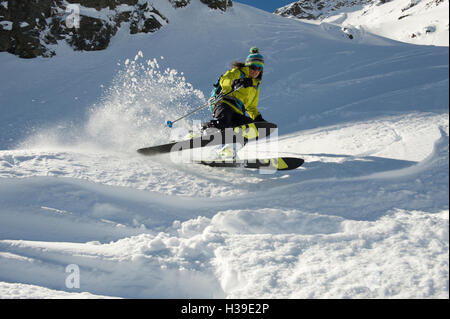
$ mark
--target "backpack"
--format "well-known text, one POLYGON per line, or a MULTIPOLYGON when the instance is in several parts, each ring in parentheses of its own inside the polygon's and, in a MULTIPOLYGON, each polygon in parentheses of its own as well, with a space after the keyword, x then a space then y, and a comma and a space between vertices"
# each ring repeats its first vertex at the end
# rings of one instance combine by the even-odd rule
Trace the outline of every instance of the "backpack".
MULTIPOLYGON (((210 99, 211 101, 215 101, 215 100, 220 94, 222 90, 222 88, 220 84, 220 80, 223 75, 223 74, 219 76, 219 77, 215 84, 213 84, 213 89, 211 90, 210 99)), ((244 72, 241 69, 240 71, 240 78, 244 78, 245 76, 244 72)), ((215 103, 211 103, 209 107, 210 110, 213 114, 213 107, 215 103)))

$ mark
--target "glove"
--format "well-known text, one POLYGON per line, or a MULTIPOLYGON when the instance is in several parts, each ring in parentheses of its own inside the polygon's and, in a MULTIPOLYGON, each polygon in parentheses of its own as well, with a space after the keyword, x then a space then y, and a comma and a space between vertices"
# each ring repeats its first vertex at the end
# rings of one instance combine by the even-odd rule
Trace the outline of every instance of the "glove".
POLYGON ((267 121, 263 119, 261 114, 257 114, 259 115, 254 119, 254 122, 265 122, 267 121))
POLYGON ((237 79, 232 82, 232 89, 234 90, 242 88, 247 88, 252 86, 253 84, 253 80, 250 78, 239 78, 241 79, 237 79))

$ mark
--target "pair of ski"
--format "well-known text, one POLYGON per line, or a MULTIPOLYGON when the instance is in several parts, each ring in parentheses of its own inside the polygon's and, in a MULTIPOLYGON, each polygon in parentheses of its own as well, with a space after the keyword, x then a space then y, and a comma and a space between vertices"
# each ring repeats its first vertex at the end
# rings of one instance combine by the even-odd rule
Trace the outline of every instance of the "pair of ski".
MULTIPOLYGON (((269 122, 256 122, 220 131, 218 130, 212 133, 192 138, 187 140, 159 145, 138 149, 137 151, 141 154, 149 156, 179 151, 210 146, 233 143, 238 143, 245 145, 248 141, 261 139, 270 135, 273 131, 277 129, 277 125, 269 122)), ((240 159, 205 161, 194 161, 194 163, 216 167, 241 167, 251 169, 286 170, 296 169, 304 163, 304 159, 292 157, 276 157, 274 158, 240 159)))

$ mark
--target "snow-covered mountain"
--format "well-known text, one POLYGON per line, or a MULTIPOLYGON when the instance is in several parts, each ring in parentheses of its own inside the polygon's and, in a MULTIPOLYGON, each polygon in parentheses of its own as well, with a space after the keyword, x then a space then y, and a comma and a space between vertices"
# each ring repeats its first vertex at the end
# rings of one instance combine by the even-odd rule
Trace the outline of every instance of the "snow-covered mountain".
POLYGON ((338 25, 308 23, 271 14, 236 2, 225 11, 211 9, 199 0, 191 0, 187 6, 176 8, 166 0, 149 1, 169 22, 156 32, 130 34, 128 24, 117 29, 106 50, 76 51, 64 40, 57 44, 53 58, 23 59, 4 51, 0 55, 0 298, 101 298, 105 297, 144 298, 449 298, 449 138, 448 47, 426 46, 403 43, 363 31, 350 40, 338 25), (136 148, 168 141, 195 122, 210 119, 209 111, 200 112, 170 129, 164 124, 202 105, 218 76, 227 70, 231 61, 245 59, 251 46, 258 46, 266 59, 259 108, 265 119, 279 124, 278 139, 270 139, 265 146, 250 143, 239 153, 269 156, 274 153, 305 158, 305 164, 297 170, 273 174, 236 169, 218 169, 174 161, 171 156, 141 157, 136 148))
MULTIPOLYGON (((0 3, 0 52, 6 51, 24 58, 33 58, 38 56, 49 57, 55 55, 55 47, 61 42, 65 42, 75 50, 90 51, 103 50, 107 48, 111 40, 117 33, 119 29, 127 29, 130 34, 156 32, 169 23, 168 19, 162 12, 169 10, 168 6, 176 9, 185 7, 190 4, 190 0, 173 0, 159 1, 155 3, 144 0, 104 0, 100 1, 86 0, 51 0, 37 1, 3 0, 0 3)), ((233 4, 231 0, 199 0, 210 8, 224 11, 233 4)))
POLYGON ((301 0, 276 10, 275 13, 283 16, 310 20, 325 24, 339 25, 342 29, 351 39, 363 32, 368 32, 403 42, 426 45, 449 46, 449 0, 393 0, 389 1, 381 0, 334 0, 330 1, 316 0, 301 0))

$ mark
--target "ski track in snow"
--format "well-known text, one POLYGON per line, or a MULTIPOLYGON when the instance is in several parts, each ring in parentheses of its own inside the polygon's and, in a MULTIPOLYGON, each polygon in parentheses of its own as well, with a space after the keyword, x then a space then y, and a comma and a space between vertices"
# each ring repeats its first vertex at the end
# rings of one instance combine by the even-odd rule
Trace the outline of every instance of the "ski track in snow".
MULTIPOLYGON (((73 298, 90 298, 100 296, 181 298, 241 298, 274 297, 280 298, 391 297, 409 298, 446 297, 446 283, 432 279, 443 275, 448 253, 448 163, 448 116, 416 115, 405 121, 402 117, 294 134, 280 138, 279 152, 291 155, 298 149, 307 150, 305 167, 289 174, 261 175, 252 172, 173 165, 165 166, 166 161, 132 157, 128 155, 33 151, 1 151, 0 162, 3 181, 1 187, 1 272, 7 282, 24 282, 56 290, 54 296, 63 296, 66 265, 73 264, 80 266, 83 290, 95 295, 73 294, 73 298), (436 139, 435 147, 420 155, 415 152, 420 135, 436 139), (327 154, 320 147, 336 139, 341 145, 334 145, 336 154, 327 154), (397 149, 397 159, 377 156, 392 148, 397 149), (417 253, 429 262, 423 264, 416 260, 417 253), (355 138, 371 149, 355 146, 355 138), (385 138, 377 144, 368 142, 381 136, 385 138), (347 146, 348 154, 339 154, 343 147, 347 146), (417 155, 417 162, 404 160, 417 155)), ((38 290, 27 296, 45 297, 47 292, 38 290)), ((0 291, 10 291, 10 284, 4 283, 0 291)))
MULTIPOLYGON (((186 64, 186 77, 191 76, 194 88, 174 69, 160 67, 156 58, 140 64, 141 54, 126 62, 130 49, 144 45, 128 41, 126 50, 114 45, 123 67, 105 94, 93 106, 91 96, 80 97, 89 105, 87 120, 76 111, 66 111, 82 123, 67 123, 59 113, 59 92, 49 98, 48 107, 36 121, 53 123, 31 131, 20 147, 0 150, 0 298, 428 298, 448 298, 449 294, 449 201, 449 169, 448 62, 448 50, 409 46, 368 34, 362 34, 357 44, 347 42, 329 25, 315 26, 274 16, 237 4, 241 11, 231 11, 228 16, 201 9, 200 13, 212 20, 226 37, 236 29, 236 21, 250 21, 234 45, 245 50, 253 44, 248 35, 256 34, 266 58, 265 82, 261 105, 265 119, 274 118, 280 128, 278 140, 269 139, 266 145, 249 143, 240 155, 280 155, 302 157, 307 162, 297 170, 271 174, 239 169, 220 169, 184 163, 174 163, 169 156, 138 157, 134 150, 143 143, 159 143, 166 132, 160 125, 169 113, 173 118, 186 112, 182 105, 195 105, 205 99, 194 87, 209 87, 212 68, 189 69, 198 61, 211 66, 236 56, 235 51, 213 41, 201 23, 191 19, 182 20, 153 35, 152 40, 160 44, 154 54, 161 57, 170 65, 182 65, 167 37, 174 41, 184 37, 179 31, 187 24, 198 36, 185 43, 187 52, 209 45, 216 46, 220 56, 205 55, 186 64), (80 288, 67 287, 67 265, 78 265, 80 272, 80 288), (149 130, 160 131, 160 136, 150 136, 149 130), (174 104, 174 110, 164 109, 168 104, 174 104)), ((21 102, 21 96, 8 100, 0 93, 0 101, 7 101, 12 111, 2 127, 20 127, 16 108, 21 102)), ((2 128, 1 146, 24 140, 21 130, 10 132, 2 128)), ((99 81, 111 80, 110 71, 99 70, 99 81)), ((86 92, 95 86, 91 81, 77 84, 86 92)), ((61 85, 71 86, 71 79, 61 85)))

